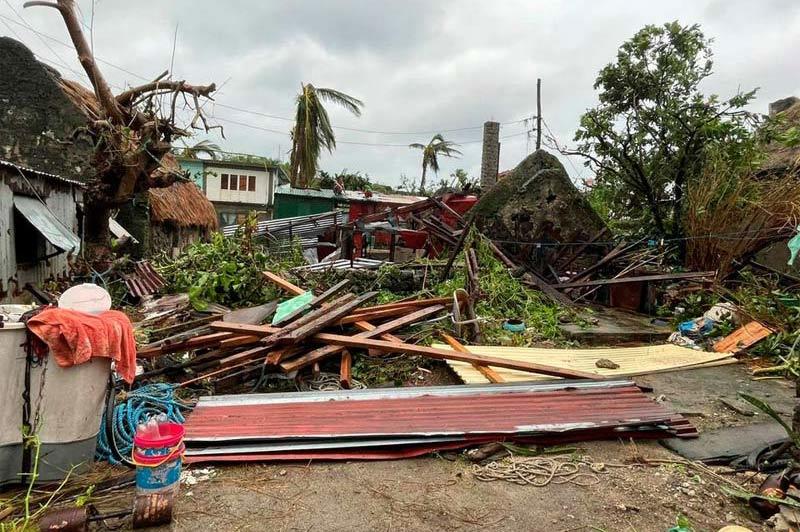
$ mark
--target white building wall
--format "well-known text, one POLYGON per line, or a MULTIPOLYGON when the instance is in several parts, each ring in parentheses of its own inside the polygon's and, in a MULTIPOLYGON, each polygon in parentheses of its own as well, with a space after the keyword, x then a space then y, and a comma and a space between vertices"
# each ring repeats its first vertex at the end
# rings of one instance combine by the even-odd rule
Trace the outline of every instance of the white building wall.
POLYGON ((263 206, 271 205, 274 194, 274 173, 264 170, 229 168, 222 166, 216 166, 206 165, 205 172, 205 192, 208 199, 213 202, 224 202, 250 204, 263 206), (246 190, 240 190, 239 176, 246 176, 248 186, 251 175, 255 177, 255 191, 246 190), (221 184, 223 174, 229 177, 227 189, 222 189, 221 184), (237 176, 237 185, 236 190, 232 190, 230 184, 231 176, 237 176))

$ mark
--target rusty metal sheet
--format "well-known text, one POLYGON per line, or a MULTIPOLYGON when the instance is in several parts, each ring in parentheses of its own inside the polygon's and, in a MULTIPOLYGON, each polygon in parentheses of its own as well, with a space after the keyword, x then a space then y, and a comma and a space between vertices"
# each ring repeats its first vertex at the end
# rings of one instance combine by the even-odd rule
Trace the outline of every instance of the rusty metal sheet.
POLYGON ((134 273, 123 277, 124 282, 129 292, 135 297, 141 297, 155 293, 166 285, 166 281, 153 267, 148 261, 139 261, 134 266, 134 273))
MULTIPOLYGON (((618 381, 586 382, 570 381, 540 384, 437 387, 427 393, 426 388, 353 391, 327 396, 327 401, 315 392, 292 394, 264 394, 247 398, 239 396, 202 398, 185 424, 188 453, 203 447, 217 447, 221 456, 228 446, 233 454, 242 454, 242 444, 252 444, 249 450, 260 455, 257 443, 284 455, 294 441, 307 454, 325 454, 317 444, 329 441, 349 442, 340 447, 353 446, 353 441, 374 441, 377 448, 381 440, 405 439, 408 444, 427 448, 453 444, 463 446, 479 439, 513 439, 579 436, 583 438, 647 435, 692 437, 696 432, 686 420, 653 401, 632 382, 618 381), (431 437, 430 445, 420 441, 431 437), (294 401, 285 395, 294 395, 294 401)), ((368 445, 360 449, 351 449, 351 454, 378 452, 368 445)), ((342 450, 332 446, 324 446, 325 452, 333 454, 342 450)))

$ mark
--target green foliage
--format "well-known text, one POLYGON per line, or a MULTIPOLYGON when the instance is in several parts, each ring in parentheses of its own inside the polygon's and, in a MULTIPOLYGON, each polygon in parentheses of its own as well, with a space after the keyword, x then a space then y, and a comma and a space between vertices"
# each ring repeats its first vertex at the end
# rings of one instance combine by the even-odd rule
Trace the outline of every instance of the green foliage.
MULTIPOLYGON (((565 311, 545 296, 526 287, 510 274, 507 269, 494 255, 484 239, 479 239, 473 244, 477 252, 479 267, 478 280, 481 293, 476 305, 476 315, 488 320, 481 325, 485 343, 492 345, 526 345, 539 340, 558 340, 563 337, 559 326, 559 316, 565 311), (512 334, 502 329, 502 322, 507 319, 519 319, 524 321, 528 330, 523 334, 512 334)), ((456 269, 450 279, 435 286, 432 290, 439 296, 451 296, 457 290, 466 286, 466 274, 464 269, 456 269)))
POLYGON ((328 115, 323 103, 325 101, 340 105, 355 115, 360 116, 363 102, 342 92, 328 88, 317 88, 310 84, 302 84, 302 91, 296 98, 296 116, 294 128, 291 133, 292 139, 292 147, 290 167, 290 179, 293 187, 307 187, 309 183, 315 176, 317 172, 319 158, 324 148, 331 152, 336 145, 334 132, 328 115))
POLYGON ((174 259, 163 257, 157 263, 158 270, 168 282, 168 290, 174 292, 188 292, 192 305, 199 310, 206 308, 209 303, 217 303, 232 307, 238 307, 259 304, 278 298, 281 294, 273 284, 264 282, 262 272, 266 270, 279 271, 304 264, 299 246, 293 246, 289 252, 278 253, 259 243, 252 237, 252 229, 256 219, 250 217, 249 222, 234 237, 226 238, 220 233, 215 233, 209 242, 198 241, 187 247, 181 255, 174 259))
POLYGON ((338 181, 342 183, 345 190, 356 191, 363 191, 368 190, 381 193, 393 193, 392 186, 372 182, 369 175, 358 172, 349 172, 346 168, 335 174, 331 174, 321 170, 318 177, 313 182, 313 188, 329 189, 333 189, 338 181))
POLYGON ((748 126, 755 118, 742 108, 753 99, 755 91, 738 94, 723 102, 716 95, 705 96, 698 87, 712 72, 711 41, 705 37, 697 25, 683 27, 674 21, 660 26, 648 25, 621 46, 615 61, 601 70, 594 85, 600 91, 598 107, 588 110, 582 117, 574 139, 580 143, 577 152, 587 157, 587 164, 595 171, 601 191, 595 198, 595 206, 608 218, 617 220, 631 233, 658 234, 672 236, 683 236, 684 188, 701 175, 709 147, 715 145, 731 159, 736 159, 753 147, 755 141, 748 126))

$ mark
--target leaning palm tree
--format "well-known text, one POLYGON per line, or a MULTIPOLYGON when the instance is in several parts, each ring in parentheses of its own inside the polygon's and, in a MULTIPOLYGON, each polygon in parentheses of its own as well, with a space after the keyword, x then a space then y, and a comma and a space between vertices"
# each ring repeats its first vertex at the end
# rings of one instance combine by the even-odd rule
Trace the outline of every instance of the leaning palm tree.
POLYGON ((419 143, 413 143, 409 145, 410 148, 419 149, 423 151, 422 164, 422 172, 420 184, 420 192, 424 194, 425 188, 426 176, 428 168, 434 171, 438 175, 439 167, 438 156, 453 157, 463 154, 455 147, 459 145, 451 141, 445 140, 441 134, 435 134, 427 145, 419 143))
POLYGON ((207 139, 198 142, 191 146, 184 142, 184 148, 178 150, 177 155, 180 157, 192 159, 197 159, 199 153, 204 153, 208 155, 213 159, 217 159, 217 153, 222 151, 219 145, 207 139))
POLYGON ((326 110, 322 102, 327 101, 340 105, 355 115, 360 116, 363 103, 358 99, 333 89, 327 88, 316 88, 310 84, 301 84, 302 90, 296 99, 297 107, 295 124, 291 133, 292 139, 292 150, 290 160, 290 178, 291 186, 305 188, 309 182, 316 174, 320 155, 323 148, 331 152, 336 145, 333 129, 326 110))

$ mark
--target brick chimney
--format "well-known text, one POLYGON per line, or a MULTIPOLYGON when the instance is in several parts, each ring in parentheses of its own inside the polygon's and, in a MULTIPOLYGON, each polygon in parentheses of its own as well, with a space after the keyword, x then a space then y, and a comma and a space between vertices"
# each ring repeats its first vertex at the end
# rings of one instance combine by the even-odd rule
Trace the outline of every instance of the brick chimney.
POLYGON ((484 124, 480 185, 482 189, 486 190, 496 183, 499 169, 499 158, 500 150, 499 135, 500 123, 487 120, 484 124))

